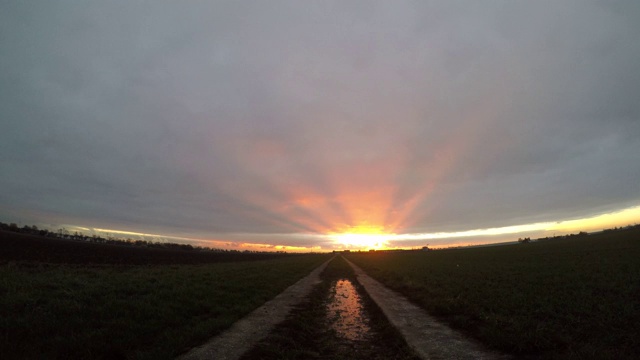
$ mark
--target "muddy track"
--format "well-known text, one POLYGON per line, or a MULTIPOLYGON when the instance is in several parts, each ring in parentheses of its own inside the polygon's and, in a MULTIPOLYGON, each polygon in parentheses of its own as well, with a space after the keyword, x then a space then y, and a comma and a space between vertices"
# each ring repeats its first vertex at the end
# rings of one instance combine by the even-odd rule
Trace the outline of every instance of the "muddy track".
POLYGON ((357 266, 340 256, 333 258, 278 296, 233 325, 230 329, 205 344, 180 357, 179 359, 344 359, 509 359, 510 357, 485 350, 482 345, 472 341, 435 320, 423 310, 368 276, 357 266))
POLYGON ((243 356, 241 360, 266 359, 298 359, 303 360, 326 359, 375 360, 417 360, 421 359, 409 347, 400 334, 386 319, 382 312, 369 297, 366 292, 356 280, 356 274, 343 258, 339 257, 332 261, 321 275, 322 282, 314 288, 309 297, 292 311, 289 317, 256 346, 243 356))
POLYGON ((345 259, 355 271, 359 282, 384 313, 390 322, 400 331, 407 342, 423 359, 484 359, 488 360, 499 359, 510 359, 510 356, 487 350, 480 344, 468 338, 444 324, 436 320, 425 311, 407 300, 405 297, 389 289, 369 276, 361 269, 349 261, 345 259))

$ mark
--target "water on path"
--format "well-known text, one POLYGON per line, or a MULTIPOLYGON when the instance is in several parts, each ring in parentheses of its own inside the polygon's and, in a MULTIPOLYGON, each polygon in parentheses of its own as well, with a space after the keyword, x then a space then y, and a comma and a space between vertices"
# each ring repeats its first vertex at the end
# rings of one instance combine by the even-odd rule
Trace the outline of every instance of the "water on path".
POLYGON ((242 360, 290 359, 297 360, 342 359, 367 360, 416 360, 420 359, 411 350, 397 332, 388 322, 381 311, 375 305, 357 281, 351 267, 339 256, 332 261, 321 275, 322 282, 316 286, 307 299, 294 309, 289 316, 255 347, 243 355, 242 360))
POLYGON ((356 289, 350 280, 346 279, 340 279, 334 283, 331 292, 330 298, 327 304, 327 313, 329 322, 338 335, 346 340, 355 341, 362 341, 367 340, 367 336, 371 330, 370 325, 370 320, 364 310, 362 300, 356 289))

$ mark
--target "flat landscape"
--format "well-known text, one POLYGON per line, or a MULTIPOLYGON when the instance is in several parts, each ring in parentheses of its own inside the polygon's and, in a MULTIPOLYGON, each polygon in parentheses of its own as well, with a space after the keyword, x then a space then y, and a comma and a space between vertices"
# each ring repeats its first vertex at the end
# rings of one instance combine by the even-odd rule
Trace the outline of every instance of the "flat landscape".
POLYGON ((523 360, 640 359, 640 43, 640 0, 491 1, 461 0, 331 1, 99 1, 0 0, 0 264, 0 359, 269 359, 390 359, 523 360))
MULTIPOLYGON (((0 359, 89 358, 171 359, 215 336, 330 258, 330 254, 227 254, 101 245, 8 233, 0 235, 0 359)), ((355 252, 343 255, 382 283, 400 293, 438 319, 492 349, 520 358, 541 359, 634 359, 639 357, 640 285, 640 228, 636 228, 501 246, 424 251, 355 252)), ((321 275, 322 282, 268 337, 246 353, 244 359, 373 358, 411 359, 416 356, 366 293, 348 265, 338 256, 321 275)))
POLYGON ((371 276, 404 295, 433 315, 494 349, 521 356, 549 359, 636 359, 640 357, 640 327, 640 228, 631 229, 512 245, 417 252, 397 252, 353 253, 346 257, 361 267, 371 276))
POLYGON ((169 359, 205 341, 279 293, 328 259, 328 255, 299 255, 267 254, 264 260, 257 254, 227 254, 200 254, 186 251, 134 248, 126 246, 91 244, 4 233, 0 240, 0 359, 76 358, 93 359, 131 358, 140 359, 169 359))

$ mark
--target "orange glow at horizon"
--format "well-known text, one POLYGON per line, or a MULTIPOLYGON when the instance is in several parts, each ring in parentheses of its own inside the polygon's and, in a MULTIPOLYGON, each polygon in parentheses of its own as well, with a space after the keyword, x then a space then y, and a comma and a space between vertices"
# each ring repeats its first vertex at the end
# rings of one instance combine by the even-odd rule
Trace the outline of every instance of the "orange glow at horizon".
POLYGON ((387 239, 390 234, 385 232, 384 228, 379 226, 359 225, 345 230, 345 231, 338 233, 330 234, 329 237, 336 242, 337 245, 341 245, 343 247, 348 247, 372 249, 383 249, 388 247, 388 243, 387 239))
MULTIPOLYGON (((508 136, 487 146, 484 141, 487 132, 500 117, 501 112, 509 108, 509 81, 488 84, 488 91, 479 95, 474 105, 462 110, 450 108, 446 105, 434 105, 425 113, 406 113, 403 108, 389 109, 389 114, 378 114, 366 121, 350 123, 346 118, 340 129, 326 125, 323 119, 345 114, 332 114, 330 110, 299 114, 309 118, 306 122, 294 122, 290 124, 299 136, 293 139, 281 137, 279 133, 257 129, 248 137, 230 137, 213 144, 228 155, 234 164, 242 164, 233 178, 222 176, 211 178, 211 186, 219 189, 243 207, 233 208, 234 215, 257 221, 261 225, 267 225, 272 232, 326 236, 338 245, 354 247, 382 248, 389 246, 389 241, 428 221, 431 215, 438 211, 438 201, 446 201, 449 182, 456 181, 456 176, 469 177, 486 168, 493 157, 485 156, 470 164, 467 157, 477 151, 501 153, 512 145, 508 136), (439 137, 430 137, 431 143, 424 147, 418 146, 423 123, 430 114, 446 114, 447 120, 457 122, 451 130, 445 131, 434 126, 433 132, 443 131, 439 137), (382 117, 396 116, 404 120, 390 126, 382 117)), ((462 233, 476 236, 477 231, 467 231, 462 233)))
MULTIPOLYGON (((237 179, 224 185, 225 192, 256 209, 243 214, 297 233, 328 235, 335 239, 340 236, 338 243, 380 248, 386 245, 381 235, 402 233, 409 227, 428 217, 428 213, 436 210, 426 205, 432 193, 439 190, 444 179, 461 165, 460 160, 474 143, 473 137, 484 124, 491 122, 495 114, 495 109, 485 105, 461 124, 456 130, 434 147, 436 151, 426 156, 423 162, 416 164, 410 149, 400 145, 383 143, 379 151, 365 159, 347 157, 344 161, 326 163, 320 158, 313 176, 301 172, 282 159, 287 156, 286 142, 275 143, 270 139, 254 139, 255 146, 252 152, 250 146, 240 148, 235 154, 239 157, 238 162, 247 165, 244 169, 252 181, 261 180, 260 187, 253 182, 245 184, 237 179), (262 167, 266 161, 273 162, 279 171, 264 171, 262 167), (265 152, 263 148, 278 148, 278 152, 265 152)), ((322 149, 331 145, 321 144, 322 149)))
POLYGON ((312 239, 308 246, 296 245, 292 242, 287 245, 274 245, 262 234, 235 235, 233 239, 201 239, 189 237, 179 237, 100 228, 82 228, 73 226, 69 229, 91 230, 106 234, 116 234, 163 238, 170 240, 188 241, 199 246, 218 248, 231 250, 305 252, 323 252, 340 249, 363 250, 376 250, 418 248, 427 245, 431 248, 444 248, 452 246, 463 246, 512 241, 523 233, 533 238, 574 233, 581 231, 596 231, 614 227, 640 223, 640 205, 618 211, 579 219, 516 225, 494 228, 477 229, 452 232, 422 233, 390 233, 384 227, 367 224, 362 224, 350 227, 343 227, 332 233, 308 235, 302 234, 274 234, 267 236, 273 238, 295 238, 299 236, 306 236, 312 239), (238 241, 239 238, 254 239, 247 241, 238 241), (461 239, 472 239, 467 241, 461 239))
POLYGON ((242 209, 240 215, 253 218, 285 229, 294 233, 304 233, 336 236, 336 234, 354 234, 349 241, 372 244, 377 243, 377 247, 383 246, 381 242, 370 239, 364 241, 364 234, 374 235, 401 233, 405 229, 424 218, 425 214, 416 210, 426 202, 442 181, 457 165, 459 159, 469 145, 469 137, 479 125, 474 121, 465 121, 452 136, 440 144, 436 153, 427 155, 428 163, 413 164, 410 149, 394 144, 382 144, 380 151, 363 160, 356 156, 337 163, 323 163, 323 159, 318 159, 317 171, 313 176, 300 172, 287 161, 280 159, 286 156, 286 143, 271 144, 274 140, 254 139, 255 147, 252 152, 250 146, 237 149, 238 162, 246 165, 244 170, 248 178, 253 178, 251 183, 236 179, 222 184, 225 193, 249 205, 248 209, 242 209), (264 171, 262 167, 266 161, 274 163, 285 176, 275 171, 264 171), (265 147, 283 149, 278 152, 264 152, 265 147), (261 180, 258 186, 254 185, 256 180, 261 180), (377 229, 374 234, 371 229, 377 229))

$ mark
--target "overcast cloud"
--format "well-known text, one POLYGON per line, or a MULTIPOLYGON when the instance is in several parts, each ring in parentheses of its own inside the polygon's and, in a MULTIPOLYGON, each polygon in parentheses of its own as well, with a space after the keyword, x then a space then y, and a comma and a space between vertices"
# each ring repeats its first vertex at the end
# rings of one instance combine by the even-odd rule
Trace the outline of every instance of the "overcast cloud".
POLYGON ((286 236, 288 245, 310 246, 324 240, 310 235, 344 231, 353 226, 379 226, 393 233, 424 233, 458 231, 579 218, 640 205, 640 3, 636 1, 551 1, 54 1, 4 1, 0 6, 0 217, 15 218, 200 238, 284 244, 278 234, 307 234, 286 236))

